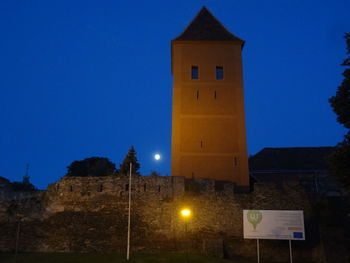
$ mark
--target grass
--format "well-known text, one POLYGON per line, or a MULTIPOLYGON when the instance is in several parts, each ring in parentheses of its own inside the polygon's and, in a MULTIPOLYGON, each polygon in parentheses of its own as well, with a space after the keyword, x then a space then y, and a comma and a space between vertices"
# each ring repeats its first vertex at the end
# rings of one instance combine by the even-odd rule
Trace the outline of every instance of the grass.
MULTIPOLYGON (((20 253, 17 257, 17 263, 90 263, 113 263, 126 262, 125 255, 117 254, 88 253, 87 253, 20 253)), ((180 254, 163 253, 161 254, 131 254, 129 263, 155 263, 160 262, 177 263, 186 262, 186 255, 180 254)), ((233 261, 200 255, 194 255, 190 254, 188 257, 188 263, 228 263, 233 261)), ((0 263, 15 263, 14 254, 6 253, 0 253, 0 263)), ((244 263, 235 261, 235 263, 244 263)))

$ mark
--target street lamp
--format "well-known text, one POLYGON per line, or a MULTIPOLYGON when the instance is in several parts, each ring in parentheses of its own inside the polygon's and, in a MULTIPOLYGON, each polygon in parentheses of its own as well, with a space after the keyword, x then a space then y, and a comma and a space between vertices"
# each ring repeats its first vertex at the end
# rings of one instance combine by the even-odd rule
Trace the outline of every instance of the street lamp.
POLYGON ((127 242, 127 261, 129 261, 130 249, 130 232, 131 214, 131 188, 132 168, 132 164, 130 161, 130 165, 129 182, 129 196, 128 213, 128 225, 127 242))
POLYGON ((15 252, 15 257, 14 262, 16 263, 17 261, 18 248, 19 244, 20 227, 22 218, 23 218, 23 214, 21 214, 17 213, 16 216, 18 220, 17 230, 16 235, 15 252))
MULTIPOLYGON (((191 210, 187 208, 183 208, 185 209, 182 209, 180 213, 181 213, 181 215, 185 222, 185 234, 188 239, 188 221, 191 215, 191 210)), ((186 250, 186 261, 187 263, 189 262, 188 257, 188 245, 187 243, 186 250)))

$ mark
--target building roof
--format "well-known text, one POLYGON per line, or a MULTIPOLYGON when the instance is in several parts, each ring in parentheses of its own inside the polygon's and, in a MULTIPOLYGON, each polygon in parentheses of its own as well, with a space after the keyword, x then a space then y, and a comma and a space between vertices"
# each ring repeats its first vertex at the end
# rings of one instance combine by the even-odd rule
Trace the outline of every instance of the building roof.
POLYGON ((234 35, 227 30, 209 11, 205 6, 200 11, 192 21, 180 35, 173 40, 180 41, 240 41, 243 46, 244 41, 234 35))
POLYGON ((249 167, 251 172, 255 172, 264 171, 268 172, 283 171, 320 171, 324 171, 328 170, 327 159, 334 147, 295 147, 293 148, 265 148, 256 154, 249 158, 249 167))

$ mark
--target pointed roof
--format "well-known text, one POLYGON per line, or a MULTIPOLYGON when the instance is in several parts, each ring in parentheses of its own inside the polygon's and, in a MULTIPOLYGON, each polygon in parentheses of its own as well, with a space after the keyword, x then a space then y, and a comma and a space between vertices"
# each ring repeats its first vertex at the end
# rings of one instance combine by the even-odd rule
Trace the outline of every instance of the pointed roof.
POLYGON ((244 43, 244 41, 230 33, 209 11, 204 5, 200 11, 192 21, 182 33, 177 37, 173 40, 186 41, 238 41, 244 43))

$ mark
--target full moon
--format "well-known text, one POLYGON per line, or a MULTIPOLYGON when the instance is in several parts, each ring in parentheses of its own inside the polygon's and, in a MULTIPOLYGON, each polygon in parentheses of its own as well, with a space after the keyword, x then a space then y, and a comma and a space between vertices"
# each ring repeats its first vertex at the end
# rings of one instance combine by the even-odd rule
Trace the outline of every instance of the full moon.
POLYGON ((161 157, 160 154, 155 154, 154 157, 155 160, 160 160, 161 157))

